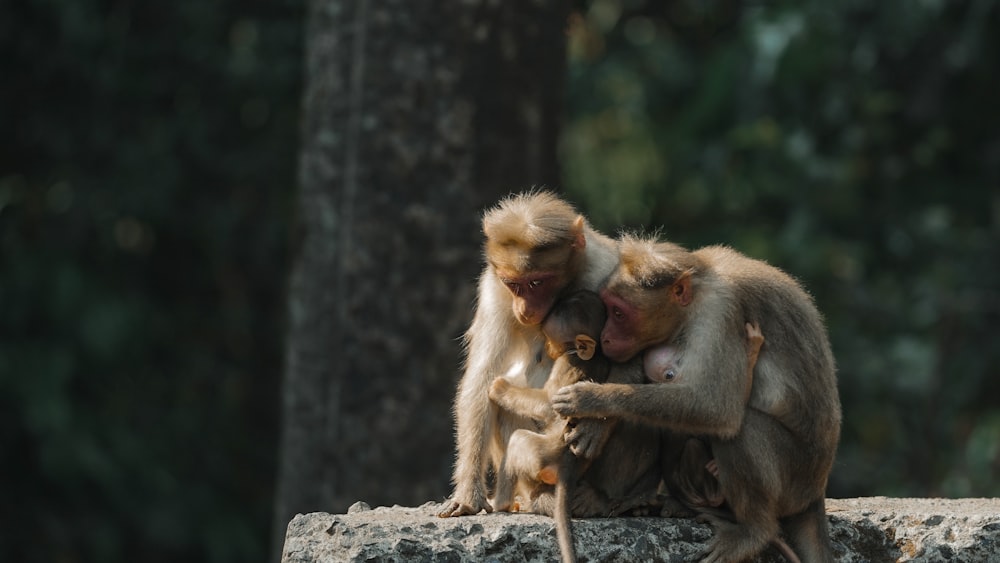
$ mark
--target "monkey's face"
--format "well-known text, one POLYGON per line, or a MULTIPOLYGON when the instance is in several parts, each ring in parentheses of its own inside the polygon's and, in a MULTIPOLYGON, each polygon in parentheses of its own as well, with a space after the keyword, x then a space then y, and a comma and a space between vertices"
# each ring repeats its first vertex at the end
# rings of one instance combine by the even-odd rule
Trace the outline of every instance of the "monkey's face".
POLYGON ((546 317, 561 292, 570 282, 575 274, 574 248, 567 244, 558 247, 550 248, 543 248, 512 246, 505 247, 498 245, 488 249, 494 271, 498 279, 512 296, 512 312, 519 323, 530 326, 536 326, 546 317))
POLYGON ((646 348, 669 341, 686 317, 693 298, 692 274, 686 269, 678 267, 675 260, 662 258, 664 253, 687 253, 674 245, 652 245, 641 242, 627 242, 622 245, 620 266, 612 275, 600 296, 606 308, 607 318, 601 337, 601 345, 605 355, 614 361, 621 362, 629 360, 646 348))
POLYGON ((628 361, 647 348, 666 342, 672 337, 686 312, 674 297, 674 291, 671 287, 654 289, 643 289, 620 279, 613 282, 600 293, 607 311, 607 320, 601 334, 601 346, 605 355, 613 361, 620 362, 628 361))
POLYGON ((502 274, 498 273, 498 277, 512 296, 512 311, 519 323, 531 326, 537 325, 545 318, 555 301, 560 291, 565 287, 565 283, 557 273, 549 272, 533 272, 523 275, 502 274))
POLYGON ((575 214, 567 204, 543 195, 530 198, 509 200, 485 216, 483 222, 483 231, 486 236, 485 252, 487 260, 498 280, 512 296, 512 312, 517 321, 523 325, 536 326, 545 318, 559 295, 579 273, 586 243, 584 218, 575 214))
POLYGON ((645 347, 639 328, 644 324, 642 311, 633 306, 619 295, 609 288, 601 292, 601 297, 607 311, 607 319, 601 334, 601 346, 604 353, 611 361, 621 362, 629 360, 645 347))

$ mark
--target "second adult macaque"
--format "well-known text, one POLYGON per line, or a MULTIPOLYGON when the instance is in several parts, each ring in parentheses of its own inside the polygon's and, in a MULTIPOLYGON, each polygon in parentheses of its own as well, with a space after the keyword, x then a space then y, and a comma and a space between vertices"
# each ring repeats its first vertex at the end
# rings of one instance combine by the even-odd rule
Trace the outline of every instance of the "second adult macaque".
POLYGON ((579 291, 559 300, 541 325, 546 339, 545 346, 548 356, 554 360, 553 368, 543 389, 533 389, 513 386, 505 377, 495 380, 490 390, 490 398, 503 409, 535 420, 543 428, 539 433, 521 428, 512 434, 498 477, 498 486, 494 504, 498 510, 506 510, 512 502, 511 483, 519 483, 519 489, 534 492, 547 485, 555 485, 555 506, 554 513, 563 563, 576 561, 570 518, 571 512, 571 498, 576 482, 589 464, 588 460, 577 458, 565 444, 564 437, 569 421, 557 415, 550 407, 550 396, 562 387, 581 381, 605 382, 611 366, 599 351, 598 339, 605 322, 605 307, 595 292, 579 291))
POLYGON ((553 398, 553 408, 565 417, 617 417, 658 427, 679 436, 704 436, 717 465, 719 486, 733 518, 729 520, 702 513, 715 526, 715 535, 704 562, 712 563, 749 560, 783 533, 802 561, 833 561, 824 501, 826 485, 839 439, 841 417, 833 357, 821 317, 808 294, 786 273, 724 247, 710 247, 691 252, 673 244, 632 238, 621 241, 621 263, 601 294, 609 313, 601 342, 604 353, 613 361, 627 361, 645 349, 666 343, 677 347, 677 356, 682 367, 682 380, 673 384, 633 385, 578 383, 560 390, 553 398), (748 380, 744 338, 737 337, 746 318, 757 321, 767 338, 767 349, 758 359, 752 382, 748 380))

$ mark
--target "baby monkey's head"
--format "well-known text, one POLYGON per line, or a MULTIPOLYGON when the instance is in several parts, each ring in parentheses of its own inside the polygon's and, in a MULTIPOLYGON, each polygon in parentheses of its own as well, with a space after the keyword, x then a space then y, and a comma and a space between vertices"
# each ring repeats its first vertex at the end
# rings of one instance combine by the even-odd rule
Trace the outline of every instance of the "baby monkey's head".
POLYGON ((581 290, 572 293, 557 301, 543 322, 541 328, 546 340, 546 351, 550 358, 555 359, 567 353, 576 355, 583 360, 590 360, 598 350, 598 341, 606 320, 605 306, 596 292, 581 290))

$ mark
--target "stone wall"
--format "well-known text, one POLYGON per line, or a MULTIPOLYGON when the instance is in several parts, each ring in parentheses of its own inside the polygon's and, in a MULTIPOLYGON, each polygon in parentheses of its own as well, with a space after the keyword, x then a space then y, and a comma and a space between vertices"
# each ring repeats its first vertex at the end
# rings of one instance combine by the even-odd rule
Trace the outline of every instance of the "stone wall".
MULTIPOLYGON (((396 506, 371 509, 360 501, 345 514, 314 513, 297 516, 289 523, 282 558, 282 563, 399 562, 542 562, 559 560, 552 519, 530 514, 489 514, 447 519, 436 518, 437 502, 414 508, 396 506)), ((828 499, 827 508, 836 559, 842 562, 924 561, 977 562, 1000 561, 1000 499, 903 499, 877 497, 850 499, 828 499)), ((618 562, 697 561, 712 535, 711 527, 686 519, 632 517, 605 519, 574 519, 577 552, 581 561, 618 562)), ((771 548, 756 560, 760 562, 783 561, 771 548)))

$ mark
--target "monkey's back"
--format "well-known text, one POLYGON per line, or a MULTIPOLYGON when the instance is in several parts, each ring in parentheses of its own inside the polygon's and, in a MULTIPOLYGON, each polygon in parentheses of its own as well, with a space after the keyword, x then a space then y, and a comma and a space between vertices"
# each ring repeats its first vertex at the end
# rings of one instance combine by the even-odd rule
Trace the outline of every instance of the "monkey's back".
POLYGON ((749 258, 727 247, 711 246, 696 251, 697 255, 708 264, 736 298, 727 314, 732 316, 731 329, 741 331, 744 322, 757 322, 766 338, 755 369, 750 405, 781 420, 786 427, 797 430, 806 442, 824 452, 835 450, 839 438, 841 415, 834 360, 823 320, 811 297, 796 280, 781 270, 762 261, 749 258))

